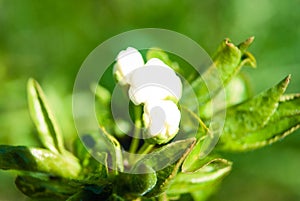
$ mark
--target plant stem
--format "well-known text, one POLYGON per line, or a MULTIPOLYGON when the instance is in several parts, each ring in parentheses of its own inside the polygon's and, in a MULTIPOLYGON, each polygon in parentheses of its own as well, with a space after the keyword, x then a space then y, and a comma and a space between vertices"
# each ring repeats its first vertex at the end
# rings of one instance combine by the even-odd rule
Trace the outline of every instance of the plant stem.
POLYGON ((141 121, 140 120, 136 120, 135 123, 135 127, 134 132, 130 146, 129 151, 131 153, 135 153, 138 147, 139 143, 139 137, 138 139, 140 132, 141 121))
POLYGON ((132 141, 130 145, 129 152, 131 153, 135 153, 138 147, 139 143, 139 136, 142 124, 141 119, 141 107, 134 107, 134 111, 135 123, 134 133, 132 139, 132 141))
POLYGON ((200 117, 199 117, 192 111, 186 107, 185 106, 181 106, 181 108, 185 110, 194 118, 199 122, 200 126, 204 128, 211 137, 212 135, 212 134, 210 130, 209 129, 201 119, 200 117))
POLYGON ((146 154, 150 152, 155 145, 154 144, 150 144, 146 142, 145 142, 138 152, 138 154, 146 154))

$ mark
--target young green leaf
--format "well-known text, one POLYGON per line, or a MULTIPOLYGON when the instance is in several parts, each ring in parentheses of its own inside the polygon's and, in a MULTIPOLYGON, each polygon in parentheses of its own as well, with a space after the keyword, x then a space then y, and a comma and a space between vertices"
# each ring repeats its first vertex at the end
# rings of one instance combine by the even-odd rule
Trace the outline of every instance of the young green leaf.
MULTIPOLYGON (((183 163, 182 167, 182 171, 184 172, 193 171, 194 169, 198 169, 198 165, 194 165, 200 160, 200 154, 202 145, 204 141, 204 138, 198 140, 194 147, 187 156, 183 163)), ((202 159, 201 161, 203 161, 202 159)))
MULTIPOLYGON (((222 87, 226 86, 235 75, 239 72, 243 65, 249 65, 255 67, 256 62, 254 57, 250 53, 245 51, 251 44, 255 38, 251 37, 237 47, 227 39, 222 42, 213 58, 214 63, 202 76, 197 79, 192 83, 193 91, 195 92, 200 106, 206 103, 217 94, 222 87)), ((189 90, 183 96, 189 97, 189 90)))
POLYGON ((287 77, 275 86, 251 99, 238 105, 232 107, 226 110, 226 119, 222 135, 220 139, 220 142, 225 144, 230 141, 238 140, 243 137, 248 133, 252 131, 256 131, 266 125, 270 118, 275 112, 278 106, 280 98, 286 90, 291 76, 287 76, 287 77))
POLYGON ((81 170, 81 167, 77 158, 69 156, 63 156, 52 152, 45 149, 35 148, 29 148, 22 146, 14 146, 0 145, 0 169, 7 170, 16 170, 22 172, 33 174, 44 173, 56 176, 60 176, 66 178, 77 178, 81 170))
POLYGON ((232 142, 222 148, 223 150, 236 151, 244 151, 256 149, 273 143, 281 139, 290 134, 300 127, 300 96, 296 96, 288 99, 284 98, 284 102, 280 101, 277 109, 266 125, 264 127, 252 132, 244 134, 245 136, 238 140, 232 142))
POLYGON ((106 188, 97 187, 93 186, 89 186, 82 190, 81 190, 68 198, 66 201, 91 201, 100 200, 109 201, 110 199, 112 189, 110 188, 106 189, 106 188))
POLYGON ((115 132, 115 128, 116 128, 114 120, 112 116, 111 107, 111 95, 109 91, 105 88, 100 85, 96 85, 96 84, 91 87, 93 91, 94 93, 95 91, 96 100, 95 104, 96 110, 97 119, 100 125, 106 128, 107 131, 112 133, 115 132))
POLYGON ((252 127, 248 127, 244 126, 244 130, 240 130, 239 136, 233 139, 232 137, 226 136, 227 132, 223 137, 222 135, 220 143, 218 146, 220 149, 228 151, 244 151, 256 149, 267 145, 275 142, 283 138, 294 131, 300 127, 300 100, 299 95, 293 95, 285 96, 281 95, 284 91, 288 82, 289 76, 285 81, 273 88, 273 93, 268 96, 258 96, 260 97, 264 97, 258 105, 261 104, 259 108, 252 110, 257 112, 256 116, 257 115, 261 115, 257 118, 262 122, 258 122, 256 118, 253 123, 253 120, 249 120, 248 123, 252 121, 252 127), (268 98, 271 98, 271 101, 268 101, 268 98), (271 110, 271 106, 273 106, 273 110, 271 110), (269 107, 269 110, 264 109, 269 107), (264 100, 266 105, 265 106, 263 100, 264 100), (278 94, 275 97, 274 94, 278 94), (260 111, 264 111, 260 113, 260 111))
POLYGON ((41 88, 37 82, 33 79, 29 79, 27 87, 28 93, 28 100, 30 113, 33 121, 38 131, 39 138, 44 147, 55 153, 64 153, 63 137, 61 135, 55 119, 49 107, 45 96, 41 88))
POLYGON ((65 200, 70 196, 77 192, 81 187, 78 185, 72 185, 68 180, 64 180, 60 178, 54 178, 40 179, 32 177, 24 176, 18 176, 15 181, 15 183, 19 190, 26 195, 32 198, 40 199, 45 198, 54 200, 65 200))
POLYGON ((207 165, 210 163, 219 161, 223 161, 223 159, 218 157, 217 155, 210 155, 203 158, 201 158, 201 154, 202 148, 204 141, 205 138, 198 140, 194 147, 188 155, 184 161, 181 168, 182 172, 187 173, 195 172, 196 171, 202 167, 207 165))
POLYGON ((229 83, 225 86, 225 98, 219 97, 220 96, 219 92, 218 95, 214 97, 214 98, 204 105, 199 107, 201 118, 206 119, 207 119, 211 118, 214 112, 217 112, 223 110, 227 107, 230 107, 234 105, 239 104, 249 98, 251 94, 251 90, 250 89, 249 84, 246 78, 243 74, 239 73, 237 76, 233 77, 229 83), (226 104, 224 104, 220 101, 226 101, 226 104))
POLYGON ((142 196, 151 190, 155 185, 157 181, 156 173, 152 168, 145 166, 147 165, 142 165, 135 168, 139 168, 132 171, 136 172, 146 172, 148 173, 140 174, 136 174, 122 173, 116 178, 117 188, 118 195, 124 195, 124 197, 128 197, 134 198, 142 196))
POLYGON ((271 118, 270 121, 274 121, 279 120, 282 116, 287 117, 291 116, 298 115, 300 114, 300 94, 288 94, 290 95, 285 95, 281 96, 278 108, 274 114, 271 118))
MULTIPOLYGON (((74 151, 76 156, 80 159, 83 164, 92 162, 94 157, 97 161, 95 161, 96 164, 99 160, 102 163, 101 166, 103 165, 103 168, 92 170, 95 171, 100 171, 104 174, 106 171, 108 174, 108 168, 114 170, 109 173, 118 174, 118 171, 122 172, 124 167, 123 166, 123 158, 122 153, 121 146, 117 139, 116 139, 111 135, 107 132, 105 128, 100 126, 98 132, 90 132, 92 133, 82 135, 74 144, 74 151)), ((89 166, 90 171, 92 171, 89 166)))
POLYGON ((157 48, 152 48, 148 50, 146 55, 146 59, 149 60, 153 58, 157 58, 159 59, 169 66, 175 70, 173 71, 179 72, 180 70, 178 64, 178 63, 171 61, 167 53, 162 50, 163 49, 157 48))
MULTIPOLYGON (((77 138, 74 142, 74 149, 73 149, 75 156, 79 159, 82 166, 81 177, 84 177, 85 179, 92 180, 99 180, 99 178, 106 178, 108 175, 107 157, 107 153, 97 153, 97 158, 95 158, 88 152, 88 148, 83 145, 83 143, 80 138, 77 138), (98 161, 99 160, 104 163, 103 164, 98 161)), ((85 136, 89 136, 91 139, 92 137, 88 135, 85 136)))
POLYGON ((114 171, 115 174, 118 174, 118 171, 122 172, 124 169, 123 162, 122 149, 120 144, 118 140, 108 133, 107 132, 104 127, 100 127, 100 133, 99 137, 101 136, 104 141, 105 145, 109 152, 109 154, 112 158, 111 157, 112 163, 112 167, 111 167, 114 171))
MULTIPOLYGON (((194 145, 195 139, 185 139, 187 140, 183 140, 175 142, 165 146, 159 150, 152 156, 143 158, 141 161, 146 164, 156 165, 161 162, 165 162, 162 157, 163 156, 169 157, 173 157, 176 152, 181 152, 180 156, 181 156, 174 164, 170 164, 170 165, 156 172, 157 177, 157 181, 156 184, 152 190, 145 194, 146 197, 155 197, 165 192, 169 187, 172 182, 176 176, 179 169, 187 155, 190 151, 194 145), (181 146, 181 149, 177 148, 181 146), (157 156, 161 156, 158 159, 157 156), (156 157, 156 160, 152 160, 155 159, 156 157)), ((167 158, 166 158, 166 160, 171 160, 167 158)))
POLYGON ((180 172, 175 178, 169 189, 167 190, 167 194, 171 196, 181 194, 195 192, 202 190, 205 190, 211 188, 217 184, 221 180, 230 172, 232 163, 224 159, 220 160, 214 160, 208 163, 208 164, 193 172, 188 173, 180 172))

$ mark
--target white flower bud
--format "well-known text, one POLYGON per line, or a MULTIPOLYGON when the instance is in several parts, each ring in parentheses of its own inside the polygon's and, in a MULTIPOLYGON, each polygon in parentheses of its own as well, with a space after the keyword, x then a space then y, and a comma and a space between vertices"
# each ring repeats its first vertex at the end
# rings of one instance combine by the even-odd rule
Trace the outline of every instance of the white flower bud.
POLYGON ((122 85, 129 84, 129 74, 138 68, 144 66, 144 61, 141 54, 140 55, 139 51, 134 48, 130 47, 126 48, 128 49, 122 51, 118 54, 116 63, 114 66, 114 75, 115 73, 117 79, 120 83, 122 85))
POLYGON ((144 110, 143 119, 145 127, 147 131, 147 135, 148 139, 146 139, 149 143, 161 144, 165 143, 171 140, 177 133, 179 129, 179 125, 181 116, 181 114, 177 106, 173 101, 167 100, 159 100, 155 101, 147 102, 144 106, 144 110))
POLYGON ((173 70, 159 59, 154 58, 149 60, 145 65, 145 67, 137 69, 129 75, 130 82, 129 96, 133 103, 137 105, 155 100, 163 100, 169 98, 177 101, 180 99, 182 92, 182 84, 180 79, 173 70))

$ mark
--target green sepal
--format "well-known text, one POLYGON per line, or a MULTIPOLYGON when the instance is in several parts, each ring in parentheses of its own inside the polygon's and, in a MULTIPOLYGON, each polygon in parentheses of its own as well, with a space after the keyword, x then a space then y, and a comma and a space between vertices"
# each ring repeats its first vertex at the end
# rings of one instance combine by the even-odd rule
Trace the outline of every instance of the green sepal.
POLYGON ((32 119, 38 131, 40 141, 44 147, 55 153, 59 153, 63 154, 65 151, 63 143, 63 138, 60 132, 59 128, 48 104, 46 98, 42 89, 39 84, 32 78, 28 80, 27 88, 29 109, 32 119))
POLYGON ((14 146, 0 145, 0 169, 7 170, 15 170, 32 175, 40 173, 44 173, 55 176, 60 176, 66 178, 77 178, 81 170, 81 167, 79 163, 78 159, 71 155, 65 156, 60 155, 52 152, 48 150, 39 148, 28 148, 24 146, 14 146))

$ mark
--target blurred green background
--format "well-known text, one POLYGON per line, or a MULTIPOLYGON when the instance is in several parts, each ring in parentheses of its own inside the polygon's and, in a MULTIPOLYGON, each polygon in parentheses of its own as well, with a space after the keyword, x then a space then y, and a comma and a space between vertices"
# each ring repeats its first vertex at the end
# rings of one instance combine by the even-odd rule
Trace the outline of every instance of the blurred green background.
MULTIPOLYGON (((29 77, 34 77, 39 81, 49 98, 52 106, 66 135, 67 143, 75 133, 72 123, 71 108, 71 98, 72 88, 75 76, 82 63, 89 53, 103 41, 115 35, 129 30, 138 28, 155 27, 173 30, 186 35, 200 44, 211 55, 222 40, 227 37, 238 43, 253 35, 257 38, 250 49, 256 57, 259 66, 256 70, 244 68, 244 70, 253 84, 253 89, 256 93, 272 86, 288 74, 292 73, 292 82, 287 92, 300 92, 300 21, 300 0, 229 0, 225 1, 217 0, 206 1, 190 0, 183 1, 175 0, 162 0, 158 1, 142 0, 134 0, 130 1, 120 0, 99 1, 93 0, 84 1, 22 0, 0 0, 0 144, 25 145, 39 145, 34 136, 36 135, 27 110, 26 83, 29 77)), ((300 131, 280 142, 260 150, 248 153, 225 155, 229 159, 234 161, 234 167, 232 172, 224 181, 217 194, 209 200, 252 201, 256 200, 273 201, 292 201, 300 200, 300 131)), ((14 185, 14 174, 0 171, 0 201, 28 200, 17 191, 14 185)))

